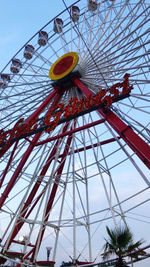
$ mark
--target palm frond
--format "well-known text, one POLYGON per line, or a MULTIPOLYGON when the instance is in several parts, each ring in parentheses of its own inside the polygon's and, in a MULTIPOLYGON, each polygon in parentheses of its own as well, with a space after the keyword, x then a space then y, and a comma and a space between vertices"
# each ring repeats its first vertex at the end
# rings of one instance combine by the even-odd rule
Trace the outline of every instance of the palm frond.
POLYGON ((126 251, 130 252, 133 252, 140 248, 140 246, 145 242, 142 240, 140 240, 135 243, 133 243, 128 246, 128 250, 126 251))
POLYGON ((115 254, 119 257, 117 258, 121 258, 127 255, 128 253, 133 252, 138 252, 137 250, 143 242, 144 241, 140 240, 134 243, 133 240, 133 236, 131 231, 126 227, 122 227, 116 228, 113 230, 109 229, 108 225, 106 228, 106 230, 108 235, 108 239, 105 239, 104 252, 103 254, 102 254, 105 259, 113 254, 115 254))

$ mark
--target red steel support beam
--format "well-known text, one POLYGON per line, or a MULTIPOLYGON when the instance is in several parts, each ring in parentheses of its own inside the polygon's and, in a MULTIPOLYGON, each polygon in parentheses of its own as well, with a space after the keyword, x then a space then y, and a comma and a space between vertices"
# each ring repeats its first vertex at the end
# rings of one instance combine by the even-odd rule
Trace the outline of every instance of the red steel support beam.
MULTIPOLYGON (((64 150, 63 155, 61 160, 60 165, 56 173, 56 177, 54 183, 47 205, 45 215, 44 223, 48 221, 50 212, 51 209, 56 195, 57 190, 60 180, 63 169, 65 164, 66 158, 67 155, 71 144, 72 139, 72 135, 69 135, 64 150)), ((36 250, 36 246, 39 242, 39 250, 42 241, 45 230, 45 227, 43 223, 41 233, 38 237, 36 241, 35 248, 36 250)), ((34 259, 35 250, 32 256, 31 261, 35 260, 34 259)))
MULTIPOLYGON (((122 138, 118 136, 115 138, 111 138, 97 143, 83 147, 80 148, 75 150, 70 153, 69 151, 68 155, 70 155, 72 153, 77 153, 82 152, 82 151, 91 149, 91 148, 107 144, 113 142, 114 142, 119 139, 122 138)), ((60 158, 64 155, 62 154, 60 154, 59 157, 60 158)))
POLYGON ((35 145, 40 137, 41 133, 37 133, 34 137, 32 142, 27 149, 22 158, 19 164, 11 178, 6 187, 4 191, 1 196, 0 201, 0 209, 1 209, 5 201, 14 185, 25 164, 35 145))
POLYGON ((25 122, 27 123, 31 121, 35 118, 39 116, 39 115, 45 108, 49 103, 55 96, 56 94, 57 96, 58 90, 56 87, 47 97, 39 107, 33 112, 25 122))
MULTIPOLYGON (((28 123, 38 116, 45 108, 48 104, 54 97, 58 92, 58 90, 56 87, 47 97, 39 107, 26 119, 25 123, 28 123)), ((8 146, 7 145, 7 149, 5 148, 6 149, 0 152, 0 157, 2 157, 8 149, 12 146, 13 142, 10 142, 8 146)))
POLYGON ((13 151, 12 151, 9 159, 6 167, 3 173, 2 172, 2 177, 0 181, 0 188, 1 188, 5 178, 8 170, 12 161, 13 157, 17 147, 19 141, 16 141, 15 145, 14 146, 13 151))
MULTIPOLYGON (((48 157, 47 161, 42 170, 39 177, 40 177, 35 184, 23 207, 20 213, 20 217, 24 217, 28 210, 29 206, 31 203, 42 181, 42 178, 46 173, 49 167, 51 162, 53 159, 56 152, 56 147, 57 149, 56 145, 50 154, 49 159, 48 157)), ((12 233, 11 238, 9 235, 9 241, 5 243, 7 248, 8 249, 17 234, 25 222, 18 220, 12 233)), ((62 94, 57 94, 59 95, 56 95, 54 100, 50 108, 51 108, 56 105, 57 105, 60 99, 62 94)), ((37 135, 38 136, 38 140, 40 136, 43 133, 37 133, 33 139, 34 140, 30 143, 29 148, 31 147, 34 148, 37 142, 37 141, 35 143, 34 139, 37 135)), ((23 166, 25 164, 26 160, 25 160, 24 159, 25 154, 27 153, 27 157, 27 159, 31 152, 29 153, 26 152, 29 150, 27 149, 19 165, 23 162, 23 166)), ((66 131, 68 126, 68 122, 64 128, 64 131, 66 131)), ((17 170, 16 168, 14 175, 16 174, 18 178, 18 175, 20 172, 16 172, 17 170)), ((10 186, 12 185, 13 187, 14 183, 14 180, 11 180, 11 182, 10 186)), ((28 212, 28 216, 29 216, 32 210, 32 208, 31 207, 29 214, 28 212)), ((56 141, 59 142, 59 141, 60 140, 56 141)), ((15 178, 16 180, 16 175, 15 178)), ((20 169, 18 170, 20 171, 20 169)), ((26 156, 25 158, 26 159, 26 156)))
MULTIPOLYGON (((29 211, 28 210, 31 203, 37 192, 40 186, 47 171, 52 161, 53 160, 56 153, 59 142, 59 140, 57 140, 57 141, 46 162, 39 176, 39 177, 36 182, 30 193, 30 194, 27 199, 20 213, 20 217, 23 218, 23 217, 27 219, 40 199, 43 194, 43 191, 37 198, 37 199, 32 206, 29 211), (27 210, 28 212, 27 214, 27 210)), ((7 245, 7 250, 11 244, 18 233, 22 227, 24 223, 23 219, 22 221, 18 220, 11 236, 10 238, 9 236, 9 242, 7 245)), ((68 126, 68 124, 67 122, 63 130, 65 132, 68 126)))
MULTIPOLYGON (((13 243, 20 244, 18 245, 23 245, 23 247, 25 243, 17 240, 13 240, 13 243)), ((34 248, 34 245, 30 243, 26 246, 28 246, 34 248)))
MULTIPOLYGON (((110 110, 105 111, 103 108, 101 108, 97 110, 103 117, 119 135, 129 146, 143 162, 149 169, 150 167, 150 148, 147 143, 136 134, 131 127, 124 123, 115 113, 110 110)), ((88 97, 93 94, 78 78, 74 78, 73 81, 76 86, 82 91, 84 95, 88 97)))
MULTIPOLYGON (((24 154, 17 168, 11 178, 8 184, 5 189, 0 198, 0 209, 1 209, 5 201, 14 185, 28 158, 36 144, 42 133, 41 131, 41 133, 37 133, 34 137, 32 141, 24 154)), ((27 120, 27 122, 28 122, 34 118, 41 113, 41 111, 45 108, 52 98, 56 95, 54 102, 53 101, 52 106, 55 106, 58 102, 60 100, 61 94, 57 94, 59 90, 55 89, 53 91, 44 101, 37 109, 27 120)), ((12 145, 11 143, 10 147, 12 145)))
POLYGON ((23 257, 20 261, 20 263, 18 263, 14 266, 17 267, 21 267, 21 263, 23 263, 30 255, 30 253, 31 255, 34 250, 34 248, 32 248, 28 253, 23 256, 23 257))
MULTIPOLYGON (((30 215, 33 209, 39 200, 42 195, 41 193, 36 202, 30 210, 26 216, 26 214, 29 208, 29 204, 30 205, 38 190, 47 171, 52 161, 55 154, 56 147, 55 146, 52 152, 51 152, 49 157, 48 157, 47 161, 42 170, 39 176, 41 178, 38 178, 27 199, 20 213, 21 218, 25 217, 26 219, 30 215)), ((18 220, 16 223, 15 227, 12 233, 11 238, 9 235, 9 241, 7 245, 7 249, 8 249, 16 236, 22 227, 24 223, 24 221, 22 220, 18 220)))
POLYGON ((74 129, 69 131, 63 132, 62 134, 56 135, 40 142, 38 142, 36 146, 45 144, 45 143, 61 138, 65 136, 70 135, 76 132, 86 129, 99 124, 104 122, 105 120, 106 119, 101 119, 96 121, 85 125, 74 129))

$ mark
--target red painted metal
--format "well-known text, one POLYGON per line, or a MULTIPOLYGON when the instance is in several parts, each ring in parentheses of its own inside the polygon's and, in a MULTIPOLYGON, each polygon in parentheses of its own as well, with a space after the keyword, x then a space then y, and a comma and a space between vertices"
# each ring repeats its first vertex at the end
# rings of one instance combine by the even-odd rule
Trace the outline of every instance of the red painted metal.
MULTIPOLYGON (((38 190, 48 169, 52 161, 53 160, 56 153, 59 142, 59 140, 57 140, 57 141, 46 162, 39 176, 39 177, 36 182, 30 193, 30 194, 27 199, 20 213, 20 216, 23 218, 23 217, 27 219, 31 213, 41 197, 43 195, 44 191, 39 195, 33 205, 31 206, 29 212, 28 210, 30 205, 38 190)), ((24 221, 22 220, 18 220, 11 236, 11 238, 9 235, 9 241, 6 247, 8 249, 11 244, 18 233, 22 227, 24 223, 24 221)), ((68 123, 67 123, 64 128, 64 132, 67 129, 68 125, 68 123)))
MULTIPOLYGON (((97 143, 83 147, 80 148, 75 150, 70 153, 69 151, 68 155, 70 155, 72 153, 77 153, 82 152, 82 151, 91 149, 91 148, 107 144, 113 142, 114 142, 122 137, 117 136, 119 137, 113 138, 111 138, 97 143)), ((63 156, 61 153, 58 158, 61 158, 63 156)))
MULTIPOLYGON (((61 160, 60 165, 57 171, 54 175, 56 175, 56 176, 52 190, 48 201, 44 218, 44 223, 47 222, 49 217, 50 211, 52 207, 55 197, 60 180, 63 169, 65 164, 66 158, 67 155, 71 144, 72 139, 72 135, 70 135, 67 140, 64 150, 63 155, 61 160)), ((35 246, 36 247, 38 243, 40 249, 41 242, 45 231, 45 227, 43 223, 41 234, 40 233, 38 237, 37 238, 35 246)), ((34 259, 34 256, 35 250, 32 256, 31 261, 35 260, 34 259)))
POLYGON ((30 256, 30 254, 32 254, 34 250, 34 248, 32 249, 25 255, 24 256, 22 260, 22 262, 30 256))
POLYGON ((28 253, 23 256, 19 264, 18 262, 15 266, 16 267, 21 267, 21 263, 23 263, 25 259, 27 259, 33 251, 34 249, 33 247, 28 253))
POLYGON ((2 177, 0 181, 0 188, 1 188, 5 178, 7 174, 7 172, 9 168, 13 158, 15 152, 19 141, 18 140, 15 144, 15 145, 12 152, 11 153, 9 160, 5 169, 3 173, 2 177))
MULTIPOLYGON (((57 88, 53 90, 43 102, 26 120, 25 123, 28 123, 38 116, 45 108, 54 97, 58 92, 58 88, 57 88)), ((4 150, 0 151, 0 157, 2 157, 8 149, 12 146, 13 142, 10 142, 4 150)))
MULTIPOLYGON (((147 143, 136 134, 131 127, 124 123, 115 113, 110 110, 104 110, 103 108, 99 108, 101 109, 98 109, 99 114, 103 116, 103 117, 112 127, 122 138, 136 154, 143 162, 149 169, 150 167, 150 149, 147 143)), ((73 81, 83 93, 84 95, 88 97, 93 94, 78 78, 74 78, 73 81)))
MULTIPOLYGON (((20 213, 20 214, 23 218, 25 216, 32 201, 42 181, 42 178, 46 173, 49 167, 51 162, 53 159, 56 152, 56 148, 55 146, 49 157, 41 172, 39 177, 33 188, 20 213)), ((30 147, 33 149, 42 133, 37 133, 30 144, 22 159, 19 165, 17 166, 19 167, 21 165, 18 172, 17 169, 19 168, 17 168, 14 174, 15 178, 15 181, 13 177, 13 175, 10 183, 10 191, 13 186, 20 172, 32 150, 29 150, 30 147), (27 152, 28 150, 30 151, 28 152, 27 152)), ((18 222, 16 222, 16 225, 12 233, 11 238, 9 235, 9 241, 5 243, 5 249, 8 249, 15 237, 25 222, 18 220, 18 222)), ((59 101, 62 95, 63 94, 57 94, 50 108, 49 109, 55 106, 59 101)), ((69 124, 66 124, 65 128, 64 126, 64 132, 67 128, 67 125, 69 124)), ((32 208, 31 208, 29 213, 28 211, 28 216, 29 216, 32 210, 32 208)), ((5 199, 4 200, 5 202, 5 199)))
POLYGON ((49 103, 55 96, 56 94, 57 96, 58 90, 56 87, 48 96, 43 102, 29 117, 25 122, 27 123, 31 121, 35 118, 39 116, 39 115, 45 108, 49 103))
MULTIPOLYGON (((67 155, 69 155, 69 149, 71 144, 72 138, 73 133, 86 129, 98 124, 102 123, 106 120, 119 135, 116 139, 122 138, 139 157, 143 161, 147 167, 150 167, 150 153, 148 145, 132 130, 130 126, 126 125, 117 115, 110 110, 105 110, 101 108, 97 110, 103 118, 95 122, 90 123, 81 127, 67 131, 69 123, 68 121, 64 127, 62 134, 49 138, 43 141, 39 142, 38 141, 42 133, 37 133, 34 137, 30 142, 29 146, 23 156, 17 168, 5 189, 0 199, 0 208, 2 207, 9 193, 13 187, 18 177, 30 154, 35 146, 44 144, 53 140, 57 140, 55 146, 51 152, 40 174, 38 179, 30 193, 20 213, 21 217, 27 218, 31 213, 41 197, 43 193, 40 193, 36 200, 32 206, 30 206, 39 188, 43 178, 45 175, 51 163, 54 158, 61 138, 68 135, 68 138, 64 150, 63 154, 59 155, 60 160, 60 164, 55 174, 56 176, 47 205, 45 215, 44 224, 48 221, 50 212, 53 205, 59 184, 61 176, 65 163, 67 155)), ((53 103, 50 108, 51 108, 58 103, 60 99, 63 92, 58 94, 58 89, 54 89, 54 90, 44 101, 37 109, 25 122, 28 123, 39 115, 44 108, 48 105, 51 100, 55 95, 55 99, 53 103)), ((24 254, 23 260, 32 254, 31 261, 33 261, 36 247, 39 243, 39 249, 45 230, 45 226, 43 223, 41 234, 40 232, 38 236, 35 245, 31 245, 32 249, 25 255, 24 254)), ((17 243, 14 239, 25 222, 18 220, 9 241, 4 244, 6 245, 5 249, 8 249, 12 242, 17 243)), ((84 147, 74 150, 74 153, 80 152, 86 149, 86 150, 115 141, 116 141, 115 137, 95 144, 84 147)), ((73 81, 80 89, 84 94, 87 98, 88 97, 93 94, 78 78, 74 78, 73 81)), ((4 173, 2 179, 1 185, 6 175, 12 160, 14 154, 16 149, 17 142, 11 154, 11 155, 4 173)))
POLYGON ((41 141, 36 144, 36 146, 45 144, 45 143, 58 139, 71 134, 77 132, 91 127, 102 123, 106 120, 104 119, 100 119, 102 120, 98 120, 96 121, 85 125, 74 129, 63 133, 58 135, 56 135, 52 137, 48 138, 45 140, 41 141))
POLYGON ((26 162, 36 143, 40 137, 41 133, 39 133, 34 136, 33 141, 29 146, 23 156, 20 162, 13 175, 1 196, 0 201, 0 208, 2 207, 5 201, 14 185, 26 162))
MULTIPOLYGON (((17 240, 13 240, 12 242, 20 245, 24 245, 24 243, 22 242, 17 240)), ((35 246, 33 244, 29 243, 28 245, 29 247, 33 247, 34 249, 35 246)))
POLYGON ((65 57, 64 57, 58 61, 58 62, 55 66, 53 70, 53 74, 56 75, 60 75, 67 71, 71 66, 73 64, 73 60, 74 60, 73 56, 67 56, 65 57))

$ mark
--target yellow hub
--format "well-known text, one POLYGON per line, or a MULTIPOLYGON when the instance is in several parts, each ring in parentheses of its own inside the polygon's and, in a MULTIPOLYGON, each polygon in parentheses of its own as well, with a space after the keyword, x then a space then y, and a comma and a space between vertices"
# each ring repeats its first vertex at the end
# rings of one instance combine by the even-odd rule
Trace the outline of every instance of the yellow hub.
POLYGON ((77 53, 75 52, 70 52, 68 53, 67 53, 62 56, 57 60, 56 61, 51 67, 49 73, 49 78, 52 80, 58 80, 63 78, 69 74, 74 69, 78 62, 79 58, 77 53))

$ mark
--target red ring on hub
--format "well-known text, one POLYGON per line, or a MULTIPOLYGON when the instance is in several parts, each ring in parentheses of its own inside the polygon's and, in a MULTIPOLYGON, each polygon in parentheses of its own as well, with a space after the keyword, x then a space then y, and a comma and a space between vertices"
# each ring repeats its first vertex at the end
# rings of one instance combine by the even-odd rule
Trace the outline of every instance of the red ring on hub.
POLYGON ((73 62, 73 57, 71 56, 67 56, 63 58, 55 65, 55 66, 53 70, 54 75, 60 75, 66 71, 70 68, 73 62))
POLYGON ((52 80, 59 80, 63 78, 73 71, 77 64, 79 59, 78 54, 75 52, 70 52, 65 54, 56 60, 51 67, 49 71, 49 78, 52 80))

